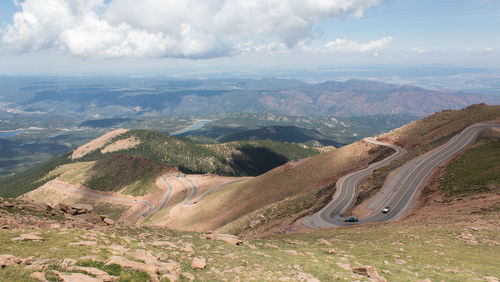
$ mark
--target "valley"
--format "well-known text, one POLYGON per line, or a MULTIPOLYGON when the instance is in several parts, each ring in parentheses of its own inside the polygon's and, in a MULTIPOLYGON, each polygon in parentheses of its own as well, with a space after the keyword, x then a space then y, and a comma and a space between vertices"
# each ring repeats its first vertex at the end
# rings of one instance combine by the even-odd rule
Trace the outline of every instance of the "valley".
MULTIPOLYGON (((277 273, 291 281, 344 279, 411 280, 417 276, 432 279, 446 278, 497 277, 496 267, 490 263, 485 269, 481 258, 465 259, 455 248, 467 249, 478 246, 477 253, 497 253, 496 236, 498 229, 498 166, 494 157, 499 138, 500 106, 481 103, 456 110, 443 110, 421 118, 414 112, 336 117, 320 114, 313 116, 289 115, 279 111, 217 112, 198 115, 166 115, 151 109, 121 116, 117 110, 113 116, 66 112, 68 119, 38 110, 36 114, 27 112, 19 105, 13 119, 12 112, 3 112, 1 147, 4 175, 0 180, 0 196, 7 197, 0 206, 6 231, 0 232, 0 242, 17 238, 40 236, 40 241, 21 240, 26 247, 34 244, 56 246, 55 237, 67 238, 59 242, 80 248, 63 256, 76 266, 67 265, 55 258, 64 255, 43 250, 40 259, 54 258, 54 266, 42 262, 42 276, 57 281, 80 275, 93 278, 115 276, 124 281, 215 279, 258 277, 265 280, 274 279, 277 273), (425 259, 414 259, 426 243, 430 246, 425 259), (277 268, 260 263, 269 258, 280 262, 277 268), (463 172, 463 166, 475 171, 474 176, 463 172), (235 257, 222 254, 220 250, 236 253, 235 257), (462 265, 468 265, 470 272, 461 271, 462 265), (62 227, 64 231, 58 233, 53 229, 62 227), (13 126, 4 120, 16 120, 13 126), (442 253, 451 259, 442 261, 442 253), (92 252, 92 257, 79 252, 92 252), (242 258, 249 263, 237 263, 242 258), (100 235, 89 237, 93 231, 100 235), (474 161, 467 154, 475 154, 474 161)), ((11 248, 16 257, 3 260, 10 272, 0 273, 2 277, 32 275, 33 271, 11 264, 10 260, 31 263, 21 249, 11 248)), ((381 87, 387 91, 401 87, 360 82, 354 87, 352 82, 325 84, 352 92, 357 87, 381 87)), ((288 87, 292 81, 275 80, 270 83, 288 87)), ((262 81, 254 82, 253 88, 260 89, 262 81)), ((212 92, 221 85, 212 81, 212 92)))
MULTIPOLYGON (((294 281, 348 280, 405 281, 457 279, 461 280, 482 279, 490 282, 500 275, 496 262, 490 260, 498 251, 498 183, 497 171, 500 111, 498 106, 475 105, 458 111, 443 111, 374 138, 365 139, 333 150, 281 165, 261 175, 250 177, 219 176, 214 174, 184 174, 174 167, 160 165, 157 173, 149 174, 154 187, 142 192, 130 186, 122 186, 118 189, 107 186, 87 187, 81 184, 98 160, 92 160, 110 146, 118 150, 132 150, 139 144, 115 145, 131 136, 140 137, 132 131, 121 130, 85 145, 73 155, 77 161, 57 166, 42 179, 45 184, 17 199, 5 199, 0 202, 0 226, 0 252, 10 254, 0 256, 3 278, 23 277, 28 280, 41 275, 47 279, 111 279, 139 281, 203 280, 242 279, 273 280, 277 277, 294 281), (391 193, 384 184, 362 204, 353 207, 354 200, 337 202, 343 212, 357 215, 361 221, 338 228, 345 223, 334 220, 328 224, 307 228, 304 220, 326 209, 347 190, 365 191, 387 169, 393 171, 385 183, 399 182, 397 174, 401 174, 403 182, 426 183, 414 186, 415 196, 405 198, 406 203, 399 211, 393 203, 388 214, 379 213, 386 199, 403 199, 396 194, 407 194, 404 184, 391 193), (368 207, 381 193, 385 195, 376 207, 374 216, 362 216, 359 209, 368 207), (456 172, 478 166, 470 175, 457 177, 456 172), (345 182, 358 183, 349 189, 345 182), (359 178, 352 182, 347 180, 351 175, 359 178)), ((129 168, 129 162, 152 168, 156 166, 144 160, 117 156, 129 168)))

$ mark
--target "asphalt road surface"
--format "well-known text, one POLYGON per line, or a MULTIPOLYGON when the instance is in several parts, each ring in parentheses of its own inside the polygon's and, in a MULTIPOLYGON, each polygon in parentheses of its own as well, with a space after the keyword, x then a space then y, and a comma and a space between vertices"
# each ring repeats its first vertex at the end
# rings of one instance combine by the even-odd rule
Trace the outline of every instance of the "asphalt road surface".
MULTIPOLYGON (((390 209, 388 213, 383 213, 379 210, 365 218, 359 219, 359 222, 345 222, 342 213, 353 204, 356 194, 356 188, 358 183, 364 178, 372 173, 374 169, 388 164, 394 159, 405 153, 400 147, 396 153, 385 159, 363 170, 349 174, 340 180, 339 187, 336 197, 320 211, 312 216, 304 220, 303 224, 307 227, 315 229, 375 222, 383 222, 393 220, 399 217, 407 210, 413 199, 417 191, 422 188, 425 180, 433 171, 437 166, 453 157, 457 153, 467 146, 475 137, 482 130, 493 127, 500 128, 500 124, 477 124, 468 127, 444 145, 432 151, 414 159, 399 172, 401 180, 399 180, 395 190, 383 206, 387 206, 390 209)), ((366 140, 376 144, 388 146, 396 150, 395 146, 366 140)))
POLYGON ((169 177, 174 177, 183 179, 189 183, 191 187, 192 191, 190 195, 183 200, 181 204, 184 206, 192 206, 200 202, 203 198, 225 186, 245 180, 246 179, 239 179, 227 182, 216 186, 210 189, 204 193, 196 200, 195 199, 198 193, 198 186, 191 180, 182 174, 168 174, 170 175, 165 175, 161 178, 163 182, 167 185, 168 189, 167 193, 163 201, 158 210, 163 209, 168 202, 173 192, 173 186, 168 180, 169 177))

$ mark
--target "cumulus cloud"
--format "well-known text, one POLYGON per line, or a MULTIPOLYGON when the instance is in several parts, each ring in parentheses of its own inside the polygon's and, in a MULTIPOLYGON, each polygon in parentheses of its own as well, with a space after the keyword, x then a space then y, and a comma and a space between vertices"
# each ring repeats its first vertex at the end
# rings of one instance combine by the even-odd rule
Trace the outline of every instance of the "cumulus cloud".
MULTIPOLYGON (((15 14, 12 23, 6 27, 2 39, 4 46, 15 52, 21 53, 52 48, 56 48, 77 56, 88 57, 171 57, 204 58, 233 55, 248 52, 284 52, 299 45, 310 37, 311 30, 314 24, 321 20, 332 18, 352 17, 361 18, 369 8, 381 4, 382 0, 195 0, 113 0, 109 1, 99 0, 26 0, 18 4, 22 10, 15 14), (252 42, 274 42, 259 45, 252 42)), ((389 37, 366 44, 361 44, 343 39, 331 43, 327 49, 338 51, 347 49, 376 53, 391 41, 389 37)))
POLYGON ((382 50, 388 48, 392 40, 392 36, 388 36, 378 40, 374 40, 364 44, 360 43, 356 41, 345 39, 336 39, 335 41, 331 41, 325 44, 323 48, 324 51, 338 53, 350 52, 354 52, 369 53, 375 56, 378 56, 382 50))

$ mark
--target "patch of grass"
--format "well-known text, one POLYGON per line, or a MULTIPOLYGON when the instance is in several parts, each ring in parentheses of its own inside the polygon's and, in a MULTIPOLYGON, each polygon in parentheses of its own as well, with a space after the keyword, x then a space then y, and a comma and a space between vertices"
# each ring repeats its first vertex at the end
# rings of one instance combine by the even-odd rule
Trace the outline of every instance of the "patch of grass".
MULTIPOLYGON (((117 229, 107 234, 98 235, 100 244, 99 249, 105 249, 104 237, 115 244, 119 244, 132 251, 139 248, 150 251, 155 255, 162 252, 168 255, 168 259, 181 263, 181 272, 189 272, 202 281, 234 280, 238 276, 240 280, 275 281, 281 278, 298 279, 297 272, 309 273, 321 281, 349 280, 364 280, 360 277, 352 277, 352 267, 363 265, 375 266, 380 274, 390 281, 413 281, 429 278, 433 281, 467 281, 488 276, 500 277, 500 262, 493 259, 500 251, 497 230, 485 230, 473 231, 450 224, 400 223, 395 223, 334 229, 301 234, 285 234, 256 239, 245 239, 244 245, 236 246, 223 242, 203 239, 199 233, 150 228, 117 229), (197 257, 201 256, 207 259, 207 268, 203 270, 192 270, 190 266, 192 257, 180 250, 151 245, 155 241, 169 241, 178 245, 191 244, 197 257), (460 236, 466 229, 475 239, 475 244, 462 240, 460 236), (317 244, 318 238, 328 241, 329 245, 317 244), (278 248, 264 245, 268 242, 278 248)), ((8 253, 23 258, 33 255, 38 258, 49 258, 53 260, 47 270, 66 271, 58 266, 64 257, 78 260, 77 265, 98 268, 125 281, 149 281, 150 277, 144 272, 129 270, 116 265, 106 265, 105 262, 111 253, 98 252, 100 261, 83 260, 79 258, 90 253, 96 253, 96 247, 88 246, 76 246, 68 248, 68 242, 88 231, 77 229, 70 229, 63 232, 59 230, 40 231, 40 236, 47 239, 43 242, 10 242, 10 238, 20 233, 9 230, 0 230, 0 253, 8 253)), ((0 281, 31 281, 29 274, 22 266, 8 266, 0 271, 0 281)), ((54 281, 57 277, 47 277, 54 281)))
POLYGON ((135 196, 140 196, 145 195, 157 189, 157 187, 155 183, 156 178, 154 177, 150 177, 152 178, 146 179, 138 180, 131 184, 127 186, 127 188, 123 191, 123 195, 124 194, 135 196))
POLYGON ((76 162, 59 166, 48 174, 48 177, 60 176, 61 180, 62 180, 71 184, 76 184, 83 183, 88 176, 95 162, 76 162))
POLYGON ((83 184, 92 189, 102 191, 117 191, 125 187, 132 186, 128 192, 136 196, 141 196, 152 191, 150 189, 156 189, 156 185, 138 185, 138 183, 148 183, 153 180, 164 172, 172 169, 169 166, 155 162, 149 159, 144 159, 120 155, 116 155, 102 159, 96 162, 89 173, 89 175, 83 184))
POLYGON ((107 265, 103 262, 92 261, 90 260, 84 260, 86 261, 81 261, 76 264, 84 267, 92 267, 97 268, 104 271, 113 276, 119 277, 120 281, 150 281, 151 279, 149 274, 141 271, 125 269, 118 265, 114 264, 107 265))
POLYGON ((500 187, 500 141, 492 141, 475 147, 468 150, 462 155, 451 163, 446 169, 444 174, 439 181, 440 186, 447 197, 467 196, 490 191, 499 191, 500 187))

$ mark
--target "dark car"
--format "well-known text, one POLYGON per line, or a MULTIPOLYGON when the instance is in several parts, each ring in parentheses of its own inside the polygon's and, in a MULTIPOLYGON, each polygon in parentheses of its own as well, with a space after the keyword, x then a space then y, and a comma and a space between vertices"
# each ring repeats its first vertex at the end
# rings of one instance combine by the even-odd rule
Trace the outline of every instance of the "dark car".
POLYGON ((346 217, 345 222, 358 222, 358 218, 355 216, 347 218, 346 217))

